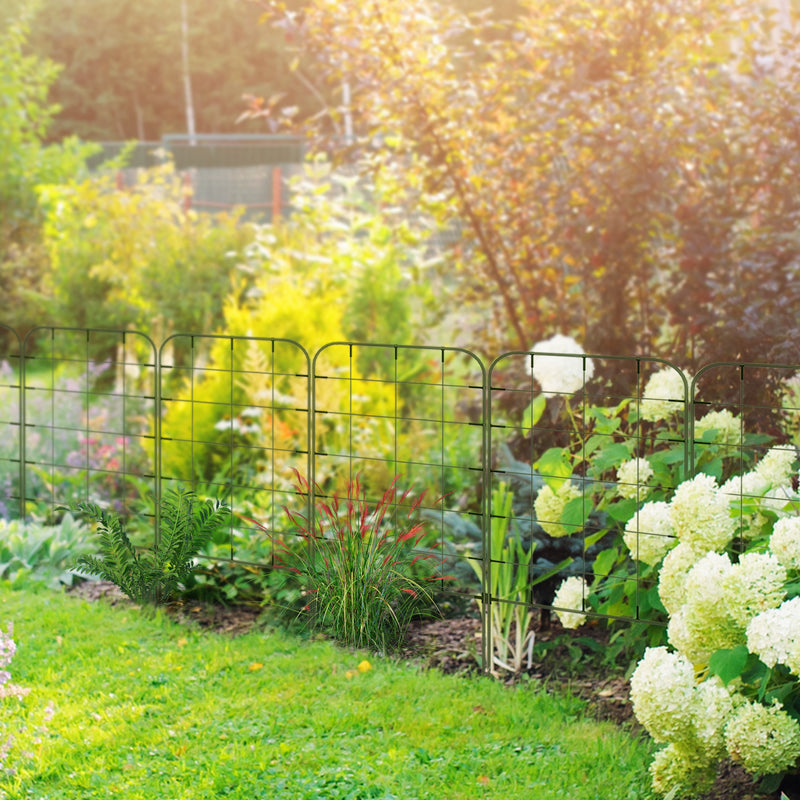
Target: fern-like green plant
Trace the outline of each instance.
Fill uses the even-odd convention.
[[[179,587],[184,583],[194,569],[193,558],[210,540],[215,530],[224,523],[230,511],[229,507],[219,501],[199,500],[193,492],[180,488],[169,490],[161,499],[161,534],[158,546],[138,552],[131,542],[119,518],[111,516],[95,504],[81,502],[72,507],[96,522],[101,544],[99,556],[83,555],[76,561],[76,572],[111,581],[136,603],[157,605],[168,602]]]

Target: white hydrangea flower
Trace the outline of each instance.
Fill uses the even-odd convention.
[[[555,612],[564,629],[574,629],[580,626],[586,619],[586,615],[582,613],[576,613],[558,609],[573,609],[577,611],[584,611],[584,599],[588,593],[589,589],[584,579],[579,576],[572,576],[567,578],[561,583],[553,599],[553,606],[556,610]]]
[[[744,628],[738,625],[727,613],[723,600],[724,595],[723,582],[733,567],[727,554],[709,552],[691,568],[686,578],[684,603],[671,616],[667,631],[669,642],[696,666],[705,665],[716,650],[734,647],[745,642]]]
[[[712,787],[716,774],[716,765],[712,762],[704,762],[699,759],[696,751],[690,746],[683,746],[678,743],[672,743],[656,753],[650,767],[653,788],[659,794],[666,795],[674,789],[681,792],[675,796],[688,798],[701,796]]]
[[[717,551],[724,549],[736,532],[736,522],[731,516],[728,498],[718,488],[714,477],[704,474],[699,474],[693,478],[680,484],[677,488],[670,503],[673,526],[680,541],[689,544],[696,552]]]
[[[702,746],[704,756],[711,760],[718,760],[724,757],[726,750],[724,735],[724,728],[734,709],[734,702],[729,692],[717,676],[713,676],[699,684],[696,688],[693,718],[696,736]]]
[[[741,420],[737,418],[727,409],[719,411],[711,411],[695,422],[694,429],[695,440],[701,440],[706,432],[714,429],[716,433],[713,442],[738,447],[742,440],[742,427]]]
[[[758,703],[746,702],[735,710],[725,728],[725,738],[727,750],[732,760],[743,765],[746,770],[755,776],[780,773],[792,769],[800,756],[800,725],[777,703],[769,707]]]
[[[591,379],[594,373],[594,364],[590,358],[580,358],[586,354],[581,347],[573,338],[559,334],[533,345],[533,365],[529,369],[546,397],[562,394],[572,394],[583,387],[585,381]],[[537,352],[565,354],[564,356],[550,355],[538,355]]]
[[[791,516],[777,520],[774,526],[769,545],[771,551],[782,565],[788,569],[800,570],[800,516]]]
[[[683,655],[671,652],[665,647],[648,648],[630,678],[630,693],[635,716],[656,742],[662,743],[691,738],[694,730],[693,707],[695,684],[694,667]]]
[[[534,503],[534,509],[538,523],[547,534],[553,537],[562,537],[574,533],[573,529],[559,523],[565,507],[569,501],[581,496],[580,490],[566,479],[555,492],[549,485],[545,485],[538,493]]]
[[[659,574],[659,583],[658,590],[661,601],[668,613],[675,614],[682,605],[686,598],[686,579],[689,571],[698,559],[697,555],[690,545],[680,542],[676,547],[669,551],[663,561]]]
[[[787,578],[786,570],[774,555],[767,553],[750,552],[742,555],[739,560],[722,578],[722,601],[727,613],[736,623],[744,628],[757,615],[764,611],[779,607],[785,596],[784,584]]]
[[[793,447],[773,447],[767,453],[756,465],[753,471],[763,481],[765,485],[773,488],[790,486],[793,472],[793,464],[797,457],[797,450]]]
[[[640,415],[643,420],[656,422],[668,419],[676,413],[683,412],[686,388],[680,373],[670,367],[665,367],[651,376],[645,386],[640,403]],[[687,381],[691,379],[687,375]]]
[[[778,608],[770,609],[754,617],[749,623],[746,633],[748,650],[758,656],[763,663],[771,668],[780,663],[789,668],[795,675],[800,676],[800,597],[796,597],[782,603]]]
[[[617,491],[623,498],[636,499],[640,496],[644,497],[650,491],[646,484],[655,473],[646,458],[635,458],[623,462],[617,469]]]
[[[648,565],[655,565],[661,560],[675,543],[674,533],[669,504],[663,501],[655,501],[644,504],[628,522],[623,533],[623,539],[633,558]]]

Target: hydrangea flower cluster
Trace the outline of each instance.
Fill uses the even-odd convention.
[[[622,498],[636,499],[647,494],[649,490],[646,485],[655,472],[646,458],[635,458],[623,462],[617,469],[617,490]]]
[[[670,502],[672,523],[679,540],[688,544],[699,554],[724,549],[736,533],[736,524],[730,513],[730,501],[718,488],[714,477],[702,473],[678,486]]]
[[[645,386],[640,403],[640,416],[643,420],[657,422],[668,420],[677,413],[683,411],[684,407],[686,387],[680,373],[672,368],[666,367],[651,376]]]
[[[649,565],[657,565],[675,543],[670,507],[665,501],[655,501],[644,504],[634,515],[626,525],[623,536],[624,541],[634,559]]]
[[[586,620],[586,615],[578,612],[583,611],[585,597],[589,594],[589,589],[584,579],[579,576],[572,576],[565,579],[561,584],[554,597],[553,602],[557,617],[565,629],[575,629]],[[567,611],[563,609],[574,609],[574,611]]]
[[[775,523],[770,540],[769,546],[771,551],[781,564],[788,569],[800,569],[800,517],[793,516],[779,519]]]
[[[787,504],[796,454],[792,448],[773,448],[738,484],[752,489],[755,503],[779,486],[785,492],[779,507],[764,507],[758,535],[751,540],[734,539],[742,499],[727,496],[734,493],[731,480],[720,489],[712,477],[700,475],[678,486],[669,504],[645,503],[627,526],[624,539],[635,558],[659,567],[657,592],[670,617],[667,631],[669,646],[648,649],[631,677],[631,695],[636,716],[656,742],[666,746],[656,754],[650,770],[655,791],[665,794],[674,791],[676,797],[696,797],[711,785],[720,759],[730,758],[756,777],[800,770],[800,724],[790,711],[800,694],[800,516]],[[664,554],[654,549],[649,560],[642,558],[642,530],[658,528],[660,518],[665,541],[678,543]],[[738,676],[723,683],[717,675],[720,663],[746,650]],[[754,656],[761,661],[761,669],[753,669]]]
[[[795,676],[800,677],[800,597],[795,597],[784,602],[776,608],[772,608],[759,614],[752,619],[746,630],[747,644],[749,651],[757,655],[764,664],[771,668],[780,663],[788,667]]]
[[[546,397],[563,394],[569,395],[579,390],[594,374],[594,364],[591,359],[578,357],[586,355],[578,343],[570,337],[559,334],[535,344],[532,349],[534,351],[533,364],[530,371]],[[559,353],[565,355],[538,355],[537,352],[548,353]]]
[[[719,411],[711,411],[694,423],[694,434],[696,440],[702,440],[709,431],[716,431],[713,441],[717,443],[737,447],[742,443],[742,425],[741,420],[736,418],[727,408]]]
[[[538,493],[534,505],[534,509],[538,523],[547,534],[553,537],[562,537],[574,533],[572,529],[560,523],[561,516],[568,502],[581,496],[580,490],[566,479],[555,491],[549,485],[545,485]]]

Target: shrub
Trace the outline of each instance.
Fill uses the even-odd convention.
[[[235,257],[252,238],[250,226],[242,225],[237,215],[207,216],[183,209],[183,185],[169,162],[162,166],[140,171],[134,186],[120,191],[110,174],[39,187],[39,202],[44,214],[43,236],[51,264],[49,279],[53,320],[67,320],[79,327],[152,330],[160,328],[165,335],[175,331],[211,331],[221,318],[222,303],[230,290]]]
[[[800,522],[800,495],[793,489],[798,455],[794,447],[771,449],[751,470],[719,487],[713,477],[700,475],[681,484],[666,507],[673,529],[655,563],[657,591],[668,614],[668,645],[647,649],[630,679],[635,714],[656,742],[667,745],[656,756],[651,769],[654,788],[663,794],[672,791],[679,797],[692,797],[712,784],[719,760],[729,757],[755,776],[765,778],[764,790],[776,789],[784,773],[796,771],[800,760]]]

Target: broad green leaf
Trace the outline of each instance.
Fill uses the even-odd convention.
[[[629,458],[631,453],[630,445],[621,443],[613,443],[604,447],[594,456],[590,460],[592,468],[602,472],[610,468],[618,465]]]
[[[721,649],[716,651],[711,657],[709,661],[708,668],[710,673],[718,676],[722,681],[726,685],[733,680],[741,676],[747,664],[749,653],[747,647],[742,644],[732,649]]]
[[[532,401],[530,405],[523,411],[522,424],[523,428],[529,430],[537,425],[545,410],[546,406],[546,399],[544,394],[538,394]]]
[[[533,467],[538,470],[545,482],[551,489],[556,490],[560,487],[564,480],[572,475],[572,463],[568,456],[568,451],[562,448],[550,448],[544,452],[542,456],[533,464]]]

